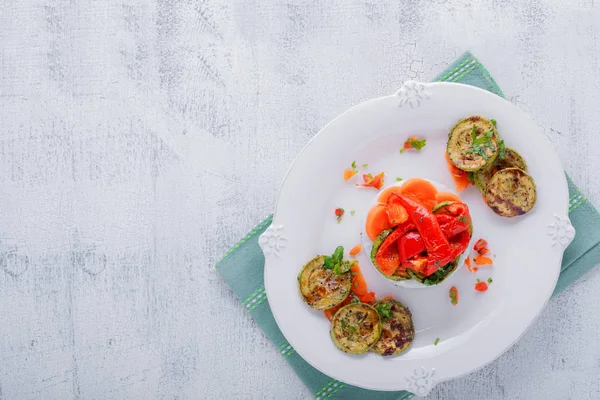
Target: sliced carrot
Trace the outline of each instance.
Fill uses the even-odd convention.
[[[414,196],[421,200],[434,200],[437,193],[437,190],[433,184],[426,180],[419,178],[411,178],[404,183],[401,187],[401,194],[409,194]]]
[[[381,204],[377,204],[370,209],[367,216],[366,221],[366,232],[370,239],[373,240],[384,230],[391,228],[392,226],[390,223],[387,211],[387,207]]]
[[[352,169],[347,169],[345,170],[344,171],[344,180],[347,181],[353,177],[353,176],[357,174],[357,171]]]
[[[457,196],[452,193],[446,192],[438,192],[435,197],[435,198],[438,204],[444,201],[461,202],[463,201]]]
[[[362,249],[362,245],[360,244],[358,244],[352,248],[349,252],[350,257],[351,256],[354,256],[358,254]]]
[[[468,173],[457,168],[451,161],[447,152],[445,152],[445,155],[449,171],[454,181],[457,191],[459,192],[463,190],[470,185],[470,181],[469,183]]]
[[[427,200],[421,200],[421,203],[430,211],[432,211],[433,207],[439,203],[435,200],[433,199],[429,199]]]
[[[468,270],[470,271],[468,272],[473,272],[471,265],[471,261],[470,256],[467,256],[467,257],[464,262],[465,262],[465,266],[466,265]]]
[[[377,201],[383,204],[387,204],[390,197],[392,193],[396,193],[401,194],[401,186],[391,186],[382,191],[378,197]]]
[[[475,257],[473,261],[474,261],[476,265],[492,265],[493,263],[493,261],[488,257],[480,255],[476,256],[478,257]]]
[[[392,226],[396,226],[403,223],[408,220],[408,214],[404,206],[394,201],[394,197],[392,197],[389,202],[387,206],[387,210],[389,221]]]
[[[363,275],[357,262],[356,262],[351,266],[352,278],[352,284],[351,291],[358,296],[364,295],[368,292],[367,288],[367,284],[365,279]]]

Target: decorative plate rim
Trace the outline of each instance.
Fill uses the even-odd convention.
[[[443,376],[437,375],[434,383],[425,391],[416,395],[425,396],[438,383],[454,379],[472,373],[496,360],[516,343],[528,330],[539,316],[550,299],[556,285],[560,272],[560,265],[564,250],[571,242],[576,235],[568,217],[568,187],[566,178],[563,173],[563,179],[560,180],[560,190],[567,194],[564,204],[564,213],[556,214],[565,217],[569,224],[568,231],[573,230],[573,235],[560,246],[560,255],[556,257],[558,266],[552,279],[551,289],[546,290],[541,296],[544,300],[542,306],[534,312],[528,323],[514,339],[507,345],[490,357],[486,358],[486,361],[477,366],[451,376]],[[337,121],[343,118],[360,107],[364,107],[369,103],[383,100],[392,97],[397,97],[402,89],[393,94],[369,100],[350,108],[329,122],[313,137],[309,141],[294,159],[284,176],[283,183],[285,183],[297,162],[310,147],[315,145],[321,134],[328,129]],[[342,376],[325,371],[302,354],[302,350],[295,349],[297,353],[319,371],[333,378],[346,383],[372,390],[388,391],[411,390],[407,385],[399,385],[392,387],[382,387],[348,381]],[[499,99],[503,102],[510,103],[496,95],[483,89],[458,83],[443,82],[425,83],[416,82],[427,89],[435,91],[438,87],[442,89],[454,87],[467,88],[474,93],[479,92]],[[277,224],[280,201],[284,185],[282,184],[278,192],[275,210],[273,216],[273,224]],[[269,291],[269,284],[268,271],[272,258],[265,257],[265,287],[267,294]],[[512,112],[519,114],[521,118],[531,119],[526,113],[511,104]],[[273,312],[274,319],[290,344],[293,342],[284,331],[275,312]],[[545,136],[540,135],[552,152],[556,155],[555,151]],[[424,370],[436,370],[436,368],[423,365]],[[259,243],[263,250],[263,245]]]

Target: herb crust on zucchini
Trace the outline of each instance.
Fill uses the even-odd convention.
[[[324,269],[325,256],[320,255],[311,260],[303,267],[298,276],[299,290],[304,301],[312,308],[323,310],[337,306],[345,300],[351,291],[352,280],[352,276],[350,272],[338,274],[332,269]]]
[[[345,352],[355,354],[361,354],[366,352],[379,340],[382,329],[381,318],[375,308],[365,303],[351,303],[339,309],[333,317],[331,322],[330,335],[333,342],[339,349]]]

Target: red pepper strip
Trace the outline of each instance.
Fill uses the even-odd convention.
[[[389,276],[393,275],[395,271],[400,265],[400,258],[397,246],[392,246],[401,236],[410,231],[415,229],[415,225],[408,221],[398,226],[385,240],[384,240],[376,254],[376,262],[382,273]]]
[[[403,265],[407,260],[408,260],[421,253],[425,250],[425,246],[422,239],[420,234],[416,231],[412,231],[407,233],[398,240],[398,247],[400,256],[400,260]]]
[[[449,243],[441,229],[435,217],[427,208],[417,201],[405,196],[394,193],[391,196],[398,196],[398,200],[406,209],[412,221],[421,235],[428,253],[428,263],[424,275],[428,276],[436,272],[439,268],[451,261],[452,252]]]
[[[427,271],[428,265],[428,256],[419,256],[402,263],[401,267],[404,271],[409,268],[416,272],[423,274]]]
[[[469,244],[470,238],[468,231],[464,231],[459,234],[455,236],[451,239],[450,245],[452,249],[452,260],[454,259],[467,250]]]
[[[426,249],[420,234],[416,231],[412,231],[407,233],[398,240],[398,246],[401,264],[415,256],[425,251]],[[446,238],[452,243],[452,238],[468,229],[468,225],[459,221],[454,217],[446,215],[439,216],[447,218],[437,218],[439,223],[442,220],[446,220],[446,223],[440,223],[440,227]]]
[[[488,244],[487,241],[483,239],[478,239],[480,240],[477,240],[473,248],[473,250],[477,252],[481,252],[485,247],[486,249]]]

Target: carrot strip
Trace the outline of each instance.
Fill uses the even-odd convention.
[[[373,292],[368,292],[368,293],[364,295],[359,297],[359,298],[361,301],[362,302],[371,304],[374,302],[375,298],[375,293]]]
[[[368,291],[366,281],[363,275],[357,262],[354,262],[351,268],[352,276],[352,286],[351,288],[352,292],[358,296],[366,295]]]
[[[493,262],[490,258],[485,256],[480,255],[476,257],[475,256],[474,261],[476,265],[492,265],[493,263]]]
[[[471,264],[471,260],[470,256],[467,256],[467,257],[464,262],[465,262],[465,266],[466,265],[469,272],[474,272],[472,267]]]
[[[358,254],[362,249],[362,245],[360,244],[358,244],[352,248],[349,252],[350,257],[351,256],[354,256]]]
[[[469,183],[468,173],[457,168],[451,161],[447,152],[445,152],[445,155],[449,171],[454,181],[457,191],[459,192],[463,190],[469,186],[470,182]]]

